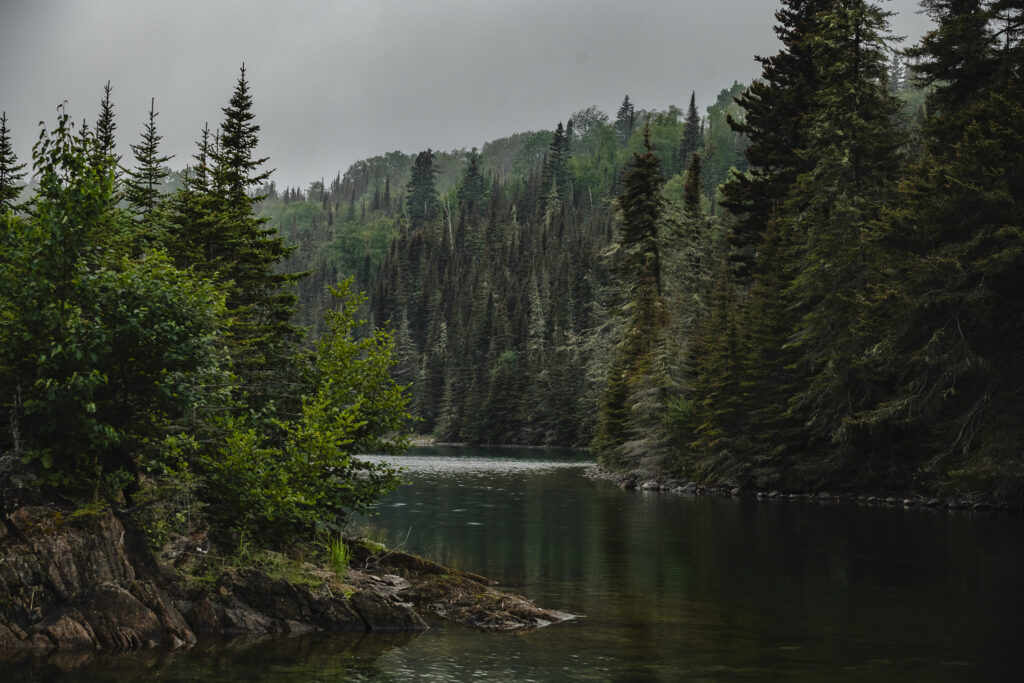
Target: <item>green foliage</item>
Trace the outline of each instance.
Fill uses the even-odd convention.
[[[674,171],[680,172],[687,168],[694,154],[698,153],[703,145],[703,124],[697,111],[695,95],[693,91],[685,118],[683,133],[679,143],[679,147]]]
[[[179,439],[172,438],[168,440],[158,458],[150,458],[142,465],[153,470],[140,478],[138,489],[131,497],[133,508],[132,517],[144,532],[153,548],[161,548],[172,536],[187,536],[197,531],[200,526],[205,505],[198,495],[202,483],[181,456],[182,452]]]
[[[663,469],[666,465],[665,405],[674,392],[671,367],[672,350],[668,335],[668,317],[663,294],[659,232],[663,209],[662,185],[664,181],[645,126],[644,133],[645,154],[635,154],[623,181],[624,189],[619,198],[621,217],[617,246],[620,253],[616,270],[620,277],[621,305],[618,314],[624,318],[625,326],[608,374],[608,382],[601,399],[597,428],[592,447],[603,465],[623,470],[642,464]]]
[[[89,165],[90,139],[75,135],[66,114],[61,111],[56,129],[43,132],[34,153],[39,185],[26,219],[5,219],[3,260],[0,264],[0,364],[5,412],[18,428],[11,447],[42,468],[47,484],[107,487],[111,495],[131,482],[137,454],[168,425],[186,419],[196,406],[212,398],[207,386],[218,386],[220,375],[220,323],[223,301],[211,285],[174,268],[166,257],[156,252],[139,259],[118,258],[117,230],[124,224],[112,202],[113,176],[96,174]]]
[[[114,116],[114,106],[111,100],[112,87],[109,80],[104,87],[104,96],[100,104],[100,112],[94,128],[94,146],[92,154],[91,164],[94,168],[107,170],[111,169],[116,170],[121,157],[115,153],[116,144],[115,133],[117,126]]]
[[[680,396],[675,396],[669,398],[666,402],[666,414],[665,416],[666,426],[677,433],[688,433],[692,426],[692,422],[695,415],[695,407],[692,401]]]
[[[252,153],[259,127],[253,123],[244,68],[216,142],[205,130],[194,167],[185,173],[182,187],[166,204],[154,193],[159,163],[152,109],[144,145],[135,147],[141,166],[129,183],[130,204],[147,215],[141,223],[117,205],[109,87],[104,102],[106,141],[75,130],[62,106],[54,130],[43,130],[33,152],[38,188],[24,215],[0,215],[0,401],[7,430],[0,437],[5,466],[13,459],[47,489],[103,505],[133,496],[136,518],[157,545],[175,534],[188,534],[207,521],[242,532],[239,562],[259,559],[248,543],[310,536],[315,530],[336,531],[352,511],[365,511],[380,495],[399,483],[395,469],[359,460],[358,453],[397,453],[406,447],[407,398],[390,377],[392,342],[383,330],[361,334],[363,298],[350,293],[350,280],[333,290],[341,311],[328,313],[315,355],[297,353],[290,276],[275,270],[289,250],[253,214],[252,187],[266,179]],[[303,381],[291,381],[305,367]]]
[[[754,167],[725,185],[726,205],[736,213],[733,257],[745,265],[719,281],[712,310],[699,330],[693,349],[696,437],[683,460],[685,470],[709,478],[725,478],[767,487],[922,487],[945,492],[977,491],[1018,501],[1024,488],[1020,455],[1019,368],[1020,328],[1021,210],[1013,198],[1021,196],[1021,88],[1007,73],[1021,64],[1020,35],[1006,30],[1002,45],[991,37],[1021,19],[1018,3],[930,1],[922,3],[937,25],[915,50],[916,72],[932,88],[922,132],[896,117],[901,105],[890,94],[906,92],[887,50],[886,13],[873,3],[791,0],[777,14],[784,52],[763,61],[765,76],[739,99],[747,117],[733,126],[752,138],[746,155]],[[898,131],[909,131],[916,140],[902,153]],[[895,189],[905,159],[914,160]]]
[[[731,87],[720,92],[715,103],[708,109],[707,128],[704,134],[705,145],[702,153],[703,167],[703,193],[713,196],[720,184],[727,181],[733,173],[742,173],[750,166],[745,154],[746,148],[749,143],[748,131],[740,124],[734,122],[744,121],[744,112],[737,100],[746,92],[750,92],[742,84],[735,82]],[[692,157],[680,160],[684,164],[689,164]],[[740,125],[737,129],[734,125]]]
[[[745,173],[740,166],[723,187],[724,200],[721,204],[737,216],[728,239],[733,251],[730,255],[740,279],[749,279],[755,266],[754,258],[761,233],[765,230],[798,175],[807,170],[807,162],[798,153],[805,147],[808,129],[803,120],[810,108],[810,99],[818,77],[816,66],[810,54],[807,38],[815,29],[818,15],[829,3],[823,0],[782,0],[782,8],[775,13],[778,21],[775,31],[782,43],[782,49],[775,56],[759,58],[763,74],[745,90],[735,102],[741,111],[725,119],[730,129],[745,136],[750,143],[743,154],[751,167]]]
[[[326,557],[327,562],[339,581],[344,581],[348,566],[351,560],[351,552],[340,534],[332,534],[317,543]]]
[[[0,216],[13,208],[15,200],[19,197],[21,190],[19,183],[24,177],[24,163],[18,165],[7,123],[6,112],[1,112],[0,117]]]
[[[260,170],[266,159],[254,156],[260,128],[255,122],[244,64],[217,134],[211,142],[209,130],[204,129],[195,158],[196,163],[182,189],[169,201],[166,219],[166,247],[180,267],[189,267],[226,289],[226,306],[230,321],[226,335],[229,352],[247,402],[259,410],[276,405],[280,408],[295,401],[292,385],[297,381],[296,350],[303,332],[293,324],[296,297],[291,285],[304,275],[284,272],[278,266],[292,250],[282,239],[265,228],[265,221],[253,215],[254,202],[262,198],[249,195],[253,188],[262,186],[270,172]]]
[[[339,530],[350,513],[365,512],[379,497],[399,484],[398,472],[389,466],[360,460],[360,453],[398,453],[406,448],[407,396],[390,377],[392,342],[382,329],[357,340],[353,334],[366,322],[354,317],[362,299],[350,293],[348,281],[333,290],[342,310],[328,314],[327,331],[318,343],[313,393],[303,398],[300,417],[290,421],[253,422],[239,417],[224,417],[221,426],[225,439],[214,451],[197,453],[211,516],[218,522],[244,531],[258,540],[286,539],[319,530]]]
[[[433,151],[429,149],[419,153],[413,166],[407,190],[406,203],[406,214],[411,226],[417,227],[435,216],[438,209],[437,204],[438,200],[435,185],[435,179],[436,171],[433,164]]]
[[[86,525],[109,513],[110,509],[108,501],[101,499],[90,502],[79,504],[67,517],[66,521],[70,524],[79,524]]]
[[[155,121],[157,114],[155,110],[155,100],[151,100],[151,106],[140,143],[131,146],[137,164],[137,168],[127,170],[124,185],[124,197],[137,215],[146,217],[155,210],[162,196],[160,185],[171,172],[164,166],[174,156],[170,155],[159,155],[159,144],[162,137],[157,133]],[[102,151],[104,158],[113,154],[113,143],[105,139],[96,141],[100,151],[109,147],[109,151]]]

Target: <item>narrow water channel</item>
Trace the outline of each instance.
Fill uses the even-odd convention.
[[[483,634],[439,623],[419,636],[310,637],[205,651],[98,659],[64,674],[58,660],[16,670],[25,680],[134,680],[155,674],[163,681],[536,680],[694,680],[965,681],[1018,680],[1024,617],[1024,523],[1019,515],[722,499],[621,491],[610,483],[583,478],[584,456],[570,452],[433,448],[417,450],[396,460],[410,482],[380,503],[374,516],[356,522],[361,529],[391,544],[499,580],[503,588],[524,594],[542,606],[578,614],[579,618],[523,635]]]

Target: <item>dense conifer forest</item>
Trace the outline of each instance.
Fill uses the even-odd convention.
[[[886,12],[874,3],[786,0],[776,16],[781,51],[763,59],[758,81],[725,89],[702,117],[690,95],[688,107],[648,112],[626,96],[613,119],[593,106],[576,112],[550,130],[512,136],[476,150],[377,157],[355,165],[328,188],[315,182],[306,195],[292,189],[263,207],[290,241],[309,251],[295,266],[313,271],[302,306],[315,319],[324,281],[349,272],[369,291],[373,320],[388,324],[395,338],[398,381],[410,385],[417,430],[445,441],[590,447],[608,469],[648,471],[763,488],[951,490],[1019,499],[1024,474],[1020,410],[1022,328],[1021,291],[1021,6],[1014,2],[925,0],[921,5],[937,23],[920,43],[900,53],[889,32]],[[323,238],[303,240],[309,230],[322,230]]]
[[[5,118],[0,129],[0,204],[11,255],[3,270],[3,405],[13,428],[0,446],[49,473],[55,458],[77,458],[55,416],[69,411],[108,461],[72,463],[90,471],[135,472],[142,452],[191,454],[173,461],[244,488],[255,475],[242,461],[221,465],[228,452],[259,458],[298,457],[331,400],[323,394],[331,341],[356,329],[330,314],[336,305],[329,286],[350,276],[370,296],[361,313],[391,331],[365,337],[395,356],[394,380],[409,387],[410,429],[449,442],[590,447],[603,467],[763,489],[887,490],[953,492],[1020,501],[1024,488],[1023,420],[1024,162],[1024,6],[1016,0],[922,0],[935,28],[918,44],[899,52],[883,7],[865,0],[783,0],[776,15],[780,52],[760,59],[761,78],[726,88],[702,115],[694,92],[679,92],[683,106],[649,111],[626,95],[614,116],[587,106],[542,131],[518,133],[471,150],[394,152],[360,161],[331,180],[281,189],[260,169],[244,74],[218,131],[203,130],[190,168],[169,178],[152,107],[130,170],[115,152],[110,88],[93,129],[73,132],[65,117],[37,146],[37,200],[18,205],[24,170],[12,153]],[[170,344],[135,379],[75,365],[66,344],[96,315],[116,321],[121,309],[103,310],[119,287],[142,299],[172,290],[194,303],[162,299],[189,349]],[[50,208],[72,201],[93,232],[62,235]],[[395,393],[371,436],[354,444],[381,446],[405,407]],[[22,283],[39,283],[55,306],[36,320]],[[148,396],[145,371],[184,382],[181,389]],[[24,250],[35,240],[52,240],[46,259]],[[44,336],[58,346],[48,357],[28,347]],[[209,432],[217,454],[182,435]],[[100,340],[74,353],[106,358]],[[346,499],[354,507],[371,499],[370,491]],[[314,522],[305,512],[288,509],[304,525]],[[354,400],[361,380],[347,374]],[[281,488],[262,481],[267,497]]]

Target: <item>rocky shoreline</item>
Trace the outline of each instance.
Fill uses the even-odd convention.
[[[610,481],[623,489],[653,492],[662,492],[679,495],[751,498],[761,501],[789,501],[819,503],[848,503],[869,506],[915,508],[956,511],[1021,511],[1019,506],[995,501],[964,496],[945,497],[929,496],[899,492],[880,493],[813,491],[789,492],[743,488],[734,483],[722,482],[707,484],[670,478],[640,471],[624,472],[613,472],[594,465],[585,469],[585,477]]]
[[[301,580],[289,580],[257,566],[223,567],[209,573],[209,541],[204,534],[173,539],[157,555],[149,550],[144,536],[110,511],[80,516],[49,506],[21,507],[0,519],[0,660],[59,652],[122,652],[161,647],[176,649],[227,637],[244,636],[268,637],[323,632],[417,632],[429,628],[425,617],[441,618],[484,631],[517,631],[531,629],[572,618],[569,614],[539,608],[527,599],[497,590],[487,578],[441,566],[423,558],[347,538],[351,553],[350,569],[341,577],[311,563],[300,563]],[[197,580],[194,572],[206,566],[207,575]]]

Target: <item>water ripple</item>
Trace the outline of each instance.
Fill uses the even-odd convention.
[[[359,459],[373,463],[386,463],[392,466],[401,468],[410,473],[425,474],[445,476],[491,474],[538,473],[565,469],[586,467],[591,463],[583,460],[570,461],[566,460],[530,460],[507,458],[456,457],[435,455],[408,455],[396,456],[374,455],[360,455]]]

